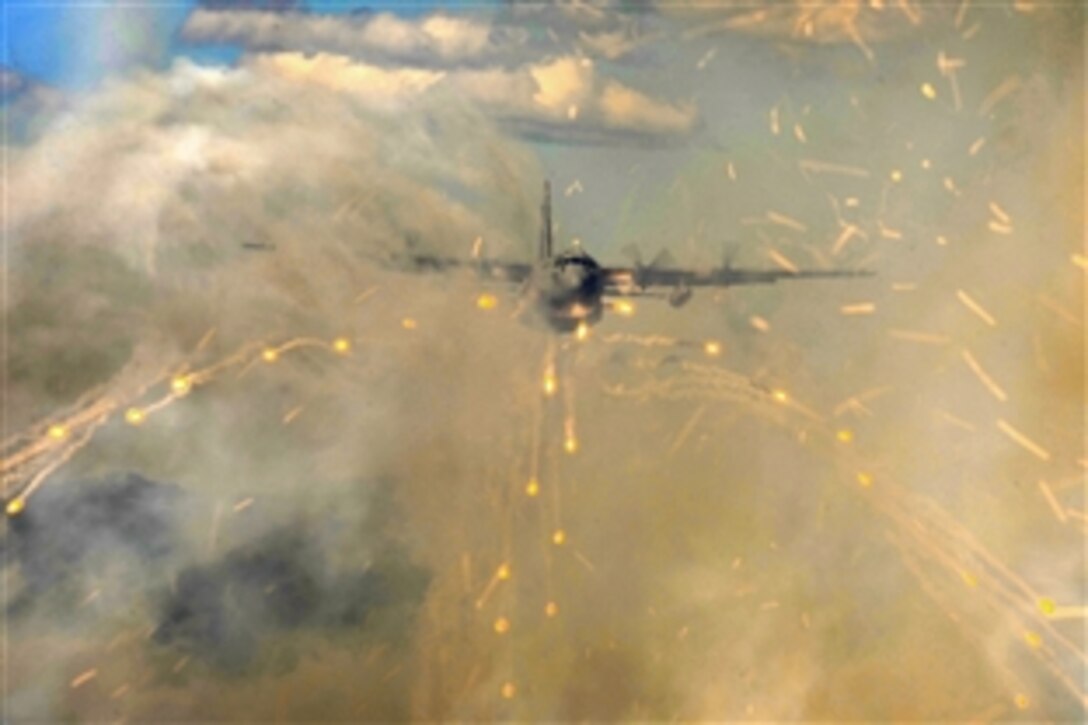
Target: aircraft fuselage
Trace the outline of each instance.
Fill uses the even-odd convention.
[[[534,267],[530,281],[530,293],[538,310],[547,324],[556,331],[564,333],[574,332],[581,325],[593,325],[603,316],[603,294],[605,290],[604,276],[600,265],[590,256],[579,250],[573,250],[542,260]]]

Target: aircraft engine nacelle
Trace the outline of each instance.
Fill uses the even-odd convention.
[[[681,286],[673,289],[668,296],[668,302],[672,307],[677,308],[682,306],[688,302],[692,297],[693,291],[687,287]]]

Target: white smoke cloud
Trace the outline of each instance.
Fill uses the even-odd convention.
[[[456,64],[479,60],[494,55],[501,40],[489,23],[474,19],[438,14],[427,16],[419,20],[408,20],[389,13],[380,13],[370,16],[340,16],[243,10],[212,10],[200,8],[191,14],[182,30],[182,37],[192,42],[219,43],[237,43],[254,50],[318,50],[331,53],[354,54],[405,64]]]

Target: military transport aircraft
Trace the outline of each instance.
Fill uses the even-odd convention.
[[[701,271],[674,268],[668,266],[666,251],[648,265],[637,260],[629,267],[603,266],[578,246],[558,253],[553,251],[550,183],[545,180],[542,219],[537,258],[534,262],[513,262],[483,259],[461,259],[414,253],[394,257],[407,263],[416,271],[439,271],[458,268],[473,269],[484,277],[521,285],[522,294],[535,308],[549,327],[560,333],[572,333],[600,321],[606,308],[614,304],[610,298],[647,297],[665,298],[675,308],[689,301],[696,287],[727,287],[756,284],[771,284],[783,279],[809,279],[870,276],[872,272],[848,270],[755,270],[734,268],[728,262],[716,269]]]

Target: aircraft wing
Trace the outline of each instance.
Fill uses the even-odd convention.
[[[604,268],[605,293],[618,296],[656,296],[655,288],[689,289],[699,287],[727,287],[758,284],[772,284],[782,280],[834,278],[872,276],[872,272],[849,270],[758,270],[727,267],[704,271],[644,266]]]
[[[532,271],[532,264],[525,262],[511,262],[489,259],[471,259],[444,257],[422,254],[396,255],[393,259],[406,271],[429,272],[438,272],[459,269],[473,270],[481,277],[518,284],[527,280]]]

